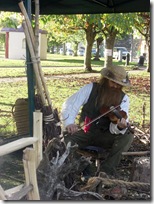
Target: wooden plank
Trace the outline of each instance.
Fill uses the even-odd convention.
[[[34,137],[31,137],[27,138],[23,138],[9,143],[4,145],[0,146],[0,156],[2,156],[13,152],[17,150],[21,149],[30,145],[34,143],[38,140],[35,136],[35,139]]]
[[[0,200],[7,200],[5,192],[1,185],[0,186]]]
[[[150,154],[150,151],[141,151],[137,152],[122,152],[122,155],[131,155],[129,156],[133,155],[131,156],[136,155],[141,156],[145,155]]]
[[[33,188],[33,186],[31,185],[27,186],[23,186],[21,190],[20,188],[20,191],[16,192],[9,197],[8,196],[8,200],[20,200],[30,192]]]
[[[20,185],[15,187],[5,190],[6,195],[9,197],[13,194],[19,191],[23,188],[24,184],[22,184]]]
[[[36,172],[36,168],[35,153],[34,149],[30,148],[27,148],[24,150],[23,161],[25,174],[26,186],[32,185],[33,187],[33,189],[27,194],[28,200],[40,200],[39,192],[38,188]]]
[[[43,152],[42,148],[43,146],[42,144],[43,140],[42,142],[43,138],[43,116],[42,112],[34,112],[33,115],[33,125],[34,123],[33,128],[34,126],[33,131],[33,137],[37,139],[37,142],[35,143],[34,144],[35,155],[36,167],[37,168],[39,164],[42,159]]]

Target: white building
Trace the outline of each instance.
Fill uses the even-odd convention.
[[[0,32],[5,34],[5,58],[12,59],[26,59],[26,41],[24,32],[22,27],[21,27],[17,29],[11,28],[3,28]],[[41,30],[39,30],[39,53],[40,59],[46,59],[47,57],[47,31]]]

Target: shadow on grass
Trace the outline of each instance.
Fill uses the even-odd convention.
[[[98,70],[95,70],[93,69],[90,71],[82,69],[84,70],[80,72],[78,71],[71,73],[73,72],[62,73],[58,74],[60,73],[45,73],[44,76],[49,76],[47,77],[54,76],[60,76],[58,75],[62,76],[60,75],[64,76],[68,76],[69,74],[69,76],[73,75],[77,75],[77,76],[82,74],[84,77],[84,75],[87,76],[86,74],[90,74],[97,73],[99,74],[101,70],[102,69]]]
[[[45,61],[58,62],[65,63],[76,64],[74,63],[79,64],[83,65],[84,63],[84,58],[83,60],[81,59],[61,59],[57,58],[59,59],[49,59],[43,60],[41,61]],[[99,66],[103,64],[104,64],[104,60],[97,60],[99,61],[93,60],[91,58],[91,63],[94,65],[98,65]]]

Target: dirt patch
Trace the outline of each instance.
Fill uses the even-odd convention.
[[[5,190],[12,188],[21,184],[24,183],[24,172],[22,159],[21,152],[17,151],[17,152],[3,156],[0,157],[0,174],[1,182],[0,184],[3,188]]]
[[[70,78],[87,78],[96,77],[100,77],[100,73],[98,72],[94,73],[96,72],[91,72],[93,73],[86,73],[78,74],[80,73],[75,74],[71,74],[59,75],[55,75],[45,76],[45,79],[48,80],[54,78],[52,79],[65,78],[63,79]],[[8,77],[3,78],[0,78],[0,83],[7,83],[11,82],[26,81],[27,79],[27,77]],[[142,67],[129,71],[129,73],[137,71],[145,71],[146,69],[146,67]]]

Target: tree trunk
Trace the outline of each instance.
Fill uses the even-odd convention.
[[[84,157],[79,157],[81,158],[76,157],[77,145],[73,146],[72,147],[70,143],[68,143],[66,147],[65,144],[58,138],[53,138],[48,144],[48,145],[44,153],[43,159],[41,161],[37,169],[37,179],[40,197],[40,200],[48,201],[57,200],[71,200],[75,201],[84,200],[103,200],[102,195],[101,197],[98,193],[92,192],[80,192],[80,186],[78,185],[80,176],[83,171],[90,163],[89,159]]]
[[[150,58],[151,60],[150,46],[150,42],[147,38],[146,40],[147,50],[147,72],[148,72],[152,71],[150,70],[151,64],[150,60],[151,62]]]
[[[66,55],[66,46],[64,42],[63,47],[63,55]]]
[[[77,56],[78,44],[80,44],[76,41],[74,41],[73,44],[73,52],[74,52],[73,56]]]
[[[113,50],[115,39],[117,32],[118,31],[112,30],[113,31],[109,32],[105,39],[105,61],[104,65],[105,67],[109,67],[112,66],[112,60]]]
[[[100,44],[102,43],[103,39],[104,38],[101,37],[97,38],[96,42],[97,44],[97,48],[96,57],[95,55],[94,60],[99,60],[100,48]]]
[[[85,70],[90,72],[92,71],[91,62],[91,52],[94,41],[96,34],[95,30],[94,32],[93,29],[93,25],[89,25],[86,30],[86,48],[85,52],[84,65]]]

